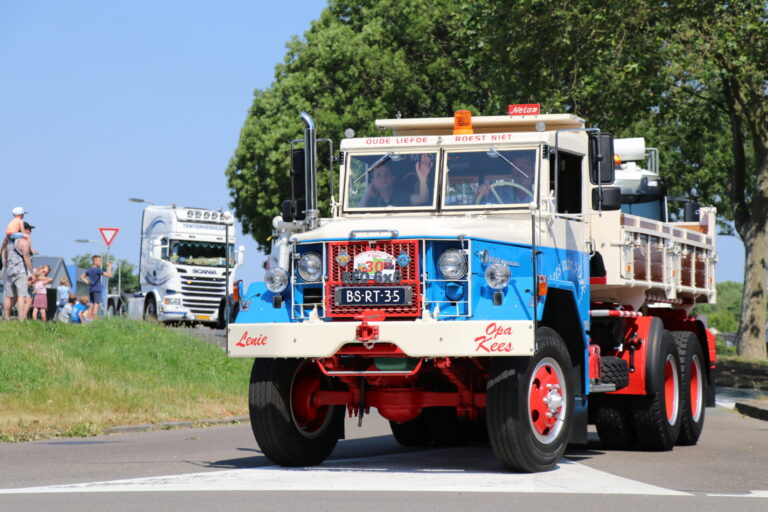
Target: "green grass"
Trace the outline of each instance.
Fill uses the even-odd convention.
[[[0,322],[0,441],[26,440],[55,436],[78,436],[95,435],[112,426],[227,417],[246,414],[250,360],[231,359],[217,346],[165,328],[159,324],[123,319],[103,319],[88,325],[68,325],[51,322]]]

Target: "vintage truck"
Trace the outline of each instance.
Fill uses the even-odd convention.
[[[690,312],[695,304],[715,302],[715,208],[694,208],[683,222],[668,221],[665,184],[658,173],[658,152],[645,149],[642,139],[620,140],[587,126],[581,118],[568,114],[541,114],[539,105],[511,105],[507,115],[473,117],[466,110],[445,118],[377,120],[385,136],[344,139],[341,144],[339,197],[331,187],[331,217],[320,219],[317,200],[318,142],[313,118],[303,112],[304,139],[292,142],[292,196],[273,223],[274,234],[264,282],[233,285],[240,312],[228,328],[228,355],[254,359],[249,396],[251,425],[259,447],[272,462],[289,467],[320,464],[344,435],[344,415],[362,417],[374,408],[388,420],[396,440],[404,446],[452,445],[487,439],[503,466],[515,471],[534,472],[554,468],[569,443],[586,443],[588,424],[594,423],[604,446],[668,450],[676,444],[696,444],[703,426],[705,407],[714,405],[715,338]]]

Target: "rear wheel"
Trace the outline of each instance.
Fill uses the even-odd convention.
[[[401,446],[408,447],[425,447],[429,445],[430,439],[424,416],[424,409],[414,420],[399,422],[390,421],[390,425],[394,438]]]
[[[672,333],[680,355],[681,381],[681,427],[677,445],[695,445],[703,429],[705,413],[703,359],[703,351],[698,339],[694,333],[689,331],[678,331]]]
[[[490,443],[498,459],[509,469],[527,472],[545,471],[554,467],[565,451],[571,428],[574,403],[574,375],[569,355],[564,342],[554,330],[543,326],[536,332],[536,351],[533,357],[497,357],[492,360],[487,395],[487,418]]]
[[[595,416],[595,425],[602,444],[605,448],[621,450],[633,447],[636,441],[629,413],[627,409],[628,403],[628,398],[621,396],[602,396],[593,398],[597,401]]]
[[[650,450],[671,450],[678,439],[681,425],[681,384],[679,370],[680,366],[677,347],[671,333],[665,329],[660,336],[650,337],[646,363],[646,396],[636,398],[633,410],[634,423],[640,447]]]
[[[316,365],[307,360],[289,359],[256,359],[252,368],[249,396],[249,409],[251,424],[255,439],[265,456],[276,464],[291,467],[317,465],[328,457],[342,435],[344,406],[315,406],[312,398],[318,390],[331,390],[332,382],[320,372]]]

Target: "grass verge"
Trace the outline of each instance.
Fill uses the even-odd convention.
[[[119,318],[109,318],[86,325],[68,325],[52,322],[0,322],[0,441],[30,440],[56,436],[80,436],[95,435],[112,426],[227,417],[247,414],[247,392],[251,361],[230,358],[217,346],[165,328],[158,324]]]

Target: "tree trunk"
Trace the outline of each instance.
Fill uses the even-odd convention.
[[[768,233],[766,229],[766,222],[764,218],[756,218],[749,222],[741,234],[745,249],[745,274],[741,312],[738,337],[738,354],[743,357],[755,359],[766,359],[766,283],[768,276],[766,257],[768,253]]]

